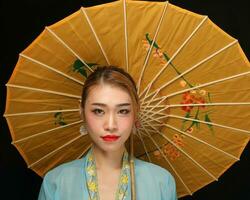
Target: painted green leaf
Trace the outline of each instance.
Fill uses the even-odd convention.
[[[205,122],[212,122],[210,119],[208,114],[205,114],[205,120],[204,118]],[[207,125],[212,132],[213,132],[213,125],[211,124],[207,124]]]
[[[54,115],[55,119],[56,118],[62,113],[60,112],[56,112]]]
[[[99,65],[96,63],[87,63],[88,66],[92,68],[94,66]]]
[[[146,38],[150,45],[152,44],[152,41],[149,36],[149,33],[146,33]],[[159,47],[156,42],[154,42],[153,47],[156,47],[154,48],[159,49]]]
[[[163,53],[164,57],[168,62],[170,59],[167,54]],[[172,64],[171,62],[170,64]]]
[[[195,122],[193,120],[191,124],[187,129],[186,127],[185,132],[191,128],[195,125]]]
[[[86,76],[88,76],[83,62],[78,59],[74,62],[73,67],[73,71],[79,73],[86,78],[88,77]],[[95,63],[86,63],[91,69],[92,67],[98,65]]]
[[[199,120],[199,110],[200,112],[199,108],[199,106],[196,112],[195,119],[195,120]],[[196,121],[194,121],[195,124],[197,129],[200,129],[200,122]]]
[[[200,129],[200,122],[194,122],[197,129]]]
[[[74,62],[73,67],[75,70],[78,69],[82,68],[84,64],[78,59]]]
[[[84,68],[84,64],[78,59],[74,62],[73,67],[73,71],[79,73],[86,78],[87,77],[87,73],[85,69]]]
[[[189,121],[187,119],[183,119],[181,130],[183,131],[185,127],[185,122]],[[185,116],[183,117],[187,118],[190,118],[190,112],[187,112]]]
[[[189,112],[187,112],[185,116],[185,118],[190,118],[191,117],[191,113]],[[185,119],[182,121],[185,122],[189,120]]]
[[[211,102],[211,97],[210,92],[206,93],[208,94],[208,99],[210,104],[212,101]]]
[[[55,125],[59,124],[60,125],[62,126],[68,124],[64,121],[63,114],[62,112],[56,112],[54,115],[55,121]]]
[[[59,121],[59,125],[63,126],[67,124],[63,121]]]

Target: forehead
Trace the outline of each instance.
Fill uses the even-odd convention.
[[[107,84],[99,84],[101,85],[96,85],[91,87],[87,96],[86,103],[101,103],[109,105],[115,105],[123,103],[133,103],[129,94],[126,90],[116,86],[114,86]]]

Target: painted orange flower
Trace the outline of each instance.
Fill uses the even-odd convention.
[[[182,99],[183,97],[183,102],[182,100],[181,104],[202,104],[206,103],[204,98],[199,96],[197,97],[194,95],[189,92],[191,91],[186,92],[184,93]],[[193,106],[182,106],[182,110],[184,110],[186,112],[191,112],[191,111],[193,108]],[[204,110],[205,106],[203,105],[201,106],[199,106],[199,108],[203,108]]]
[[[179,157],[181,156],[181,154],[179,150],[171,143],[168,143],[164,145],[161,149],[163,154],[167,156],[170,159],[174,161],[175,160]],[[181,135],[177,134],[176,134],[174,135],[173,135],[172,139],[173,143],[180,147],[183,147],[184,145],[183,141],[183,137]],[[158,159],[160,159],[162,158],[162,154],[160,153],[161,152],[157,150],[153,152],[154,156]]]

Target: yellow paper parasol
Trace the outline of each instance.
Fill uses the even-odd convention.
[[[175,178],[179,197],[191,194],[200,188],[215,180],[233,164],[237,161],[248,142],[250,137],[249,131],[250,101],[249,85],[250,77],[250,65],[236,40],[221,30],[207,17],[185,10],[166,2],[117,1],[112,3],[87,8],[83,8],[64,19],[46,28],[33,43],[24,50],[20,55],[14,71],[7,85],[7,96],[5,116],[8,122],[14,144],[21,154],[29,167],[42,176],[50,169],[64,162],[81,157],[91,145],[91,141],[88,135],[81,131],[82,123],[79,113],[79,103],[85,78],[92,72],[97,65],[115,65],[123,68],[130,73],[137,82],[141,105],[140,120],[134,139],[134,152],[136,157],[159,165],[169,170]]]

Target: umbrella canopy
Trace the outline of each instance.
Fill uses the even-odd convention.
[[[83,8],[57,23],[45,28],[38,38],[20,54],[16,67],[7,85],[7,95],[5,116],[9,126],[14,144],[22,155],[29,167],[42,176],[50,169],[64,162],[79,158],[87,151],[91,144],[90,137],[81,131],[82,123],[79,113],[79,102],[81,98],[81,90],[87,76],[99,65],[114,65],[122,67],[131,74],[136,81],[141,104],[140,121],[134,140],[135,157],[155,163],[169,170],[175,177],[179,197],[191,194],[205,185],[215,180],[234,163],[238,160],[244,148],[249,141],[249,128],[250,102],[249,83],[250,65],[236,40],[224,32],[205,16],[199,15],[183,9],[166,2],[151,2],[119,1],[111,3],[87,8]]]

